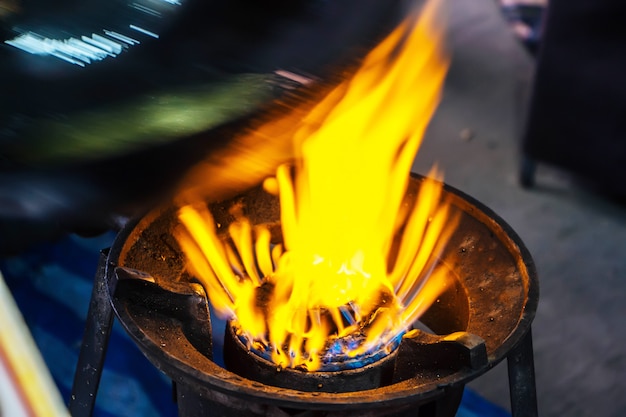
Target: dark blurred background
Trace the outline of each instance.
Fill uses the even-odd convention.
[[[187,170],[214,150],[228,147],[234,132],[263,111],[265,106],[299,84],[275,75],[275,70],[286,70],[320,81],[355,61],[400,20],[404,8],[401,1],[307,0],[258,2],[250,0],[220,1],[209,0],[165,1],[80,1],[4,0],[0,21],[4,43],[0,45],[0,214],[0,252],[14,252],[55,232],[76,231],[89,235],[109,228],[117,217],[133,215],[168,199]]]

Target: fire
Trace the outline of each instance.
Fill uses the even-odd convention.
[[[411,166],[429,120],[437,104],[449,61],[441,51],[442,33],[436,24],[437,6],[431,2],[419,14],[404,22],[367,56],[355,74],[332,90],[302,118],[293,121],[294,162],[279,166],[275,176],[265,179],[264,190],[279,195],[283,244],[272,244],[267,227],[253,226],[243,214],[229,226],[227,240],[217,238],[215,222],[205,204],[195,203],[180,207],[179,218],[184,226],[178,234],[179,242],[188,259],[188,269],[204,284],[214,309],[237,324],[239,333],[255,351],[264,352],[279,366],[318,370],[335,355],[354,357],[377,351],[389,351],[446,287],[447,271],[437,266],[437,257],[456,225],[448,206],[440,201],[442,184],[437,178],[425,180],[414,204],[405,200]]]

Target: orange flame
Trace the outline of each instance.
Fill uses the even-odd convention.
[[[298,123],[293,135],[296,157],[293,165],[281,164],[274,177],[265,180],[266,191],[279,195],[283,244],[271,247],[269,230],[259,226],[253,227],[244,216],[228,228],[233,245],[216,238],[214,221],[205,205],[187,205],[180,208],[179,217],[185,228],[178,236],[192,273],[203,283],[216,310],[237,323],[239,331],[250,343],[270,347],[272,359],[277,365],[303,368],[312,371],[321,368],[324,353],[335,340],[351,334],[363,335],[362,340],[346,352],[348,356],[358,356],[374,349],[384,348],[407,329],[446,288],[447,272],[436,268],[436,260],[457,222],[450,218],[448,207],[440,202],[441,184],[438,179],[426,179],[413,207],[404,201],[411,166],[429,120],[436,107],[448,64],[441,51],[442,34],[435,24],[436,5],[428,3],[416,23],[408,19],[370,53],[352,78],[338,85]],[[269,291],[267,306],[258,306],[259,290],[262,285]],[[391,257],[392,246],[402,228],[397,252]]]

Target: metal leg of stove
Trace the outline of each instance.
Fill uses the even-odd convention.
[[[520,184],[523,188],[532,188],[535,184],[535,175],[537,167],[537,162],[533,159],[525,155],[523,155],[520,162],[519,180]]]
[[[531,328],[528,332],[516,347],[511,350],[507,358],[512,417],[537,417],[538,413],[535,378],[533,350]]]
[[[74,378],[71,397],[69,404],[69,410],[72,417],[88,417],[92,415],[107,348],[113,320],[113,312],[107,293],[105,271],[105,266],[108,249],[101,252],[97,271],[95,277],[87,316],[85,330]]]

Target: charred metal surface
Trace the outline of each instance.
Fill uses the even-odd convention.
[[[507,359],[509,377],[512,417],[537,417],[538,413],[534,369],[534,361],[531,330],[529,331],[515,348],[514,347]]]
[[[392,381],[397,382],[413,379],[439,379],[469,369],[476,371],[484,369],[489,365],[484,341],[480,337],[464,332],[460,332],[445,336],[431,335],[420,331],[415,337],[405,337],[399,347]]]
[[[113,322],[113,312],[106,289],[107,284],[105,274],[106,258],[108,254],[108,249],[101,252],[92,290],[84,335],[74,377],[71,396],[68,407],[70,414],[74,417],[87,417],[92,414],[95,404],[96,396],[100,381],[101,373],[106,355],[107,348]]]
[[[106,272],[115,312],[126,329],[151,361],[174,380],[178,387],[179,410],[190,409],[183,416],[210,415],[214,414],[196,414],[180,400],[186,398],[193,402],[203,402],[202,409],[229,410],[217,414],[227,416],[411,416],[453,416],[464,384],[485,372],[506,357],[528,332],[537,307],[538,285],[533,262],[517,235],[493,212],[459,191],[446,186],[442,195],[461,216],[460,224],[438,262],[448,270],[454,282],[420,320],[435,333],[428,339],[416,339],[403,342],[399,348],[392,381],[377,388],[340,392],[306,391],[289,383],[278,386],[238,375],[215,364],[198,338],[203,332],[190,330],[185,320],[195,315],[177,310],[175,305],[189,307],[189,299],[200,300],[186,292],[193,279],[185,269],[182,255],[173,235],[179,226],[173,207],[157,210],[126,226],[119,235],[111,249]],[[281,239],[277,199],[258,188],[231,200],[213,204],[211,208],[220,230],[226,230],[238,213],[245,213],[255,224],[264,223],[272,228],[274,241]],[[405,204],[412,204],[423,178],[415,176],[410,183]],[[177,301],[165,301],[164,293],[170,293]]]
[[[194,348],[205,355],[208,359],[212,359],[212,342],[211,325],[208,302],[204,288],[197,284],[176,282],[161,282],[157,284],[155,279],[145,272],[125,267],[114,267],[114,279],[110,280],[110,291],[116,301],[120,301],[132,306],[134,314],[147,319],[146,323],[151,326],[151,317],[162,316],[168,318],[172,325],[177,326]],[[166,331],[167,327],[159,326],[159,331]],[[161,342],[161,347],[167,347],[166,342]],[[159,323],[155,319],[154,323]]]
[[[430,328],[434,332],[438,334],[447,334],[466,330],[468,326],[470,315],[470,310],[469,301],[466,288],[461,280],[455,279],[453,285],[449,286],[448,288],[425,313],[419,320]]]

